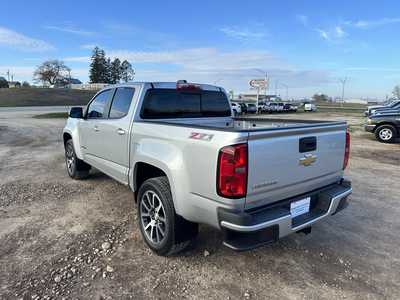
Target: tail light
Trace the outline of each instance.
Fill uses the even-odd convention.
[[[345,149],[343,165],[343,170],[345,170],[348,165],[349,158],[350,152],[350,133],[348,128],[347,127],[346,134]]]
[[[241,198],[246,196],[247,188],[248,159],[248,148],[247,143],[243,144],[239,144],[225,147],[220,150],[218,159],[217,176],[217,192],[220,196],[228,198]]]

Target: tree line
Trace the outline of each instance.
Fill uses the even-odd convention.
[[[98,83],[115,84],[121,82],[121,81],[126,82],[133,80],[135,73],[131,64],[131,63],[126,60],[121,61],[118,57],[111,60],[111,58],[106,56],[105,51],[96,46],[92,52],[89,74],[90,83]],[[49,85],[64,84],[72,83],[71,70],[63,61],[55,59],[53,60],[48,60],[39,65],[34,72],[34,81]]]
[[[121,62],[119,58],[115,58],[111,61],[110,57],[107,58],[104,50],[99,48],[100,47],[95,47],[92,54],[90,67],[89,74],[90,82],[95,83],[106,83],[113,84],[118,83],[121,81],[126,82],[131,81],[134,77],[134,71],[131,64],[126,60]]]

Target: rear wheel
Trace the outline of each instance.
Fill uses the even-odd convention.
[[[76,155],[74,148],[72,139],[70,139],[66,141],[65,146],[65,159],[67,171],[69,176],[74,179],[83,179],[88,177],[91,166],[87,164],[83,161],[79,159]]]
[[[175,211],[167,177],[157,177],[146,180],[139,189],[138,196],[138,207],[137,209],[139,226],[142,236],[149,248],[159,255],[166,256],[175,254],[185,249],[196,236],[198,232],[198,225],[188,221],[177,215]]]
[[[375,135],[378,141],[385,143],[393,143],[397,136],[397,132],[394,126],[390,125],[381,125],[383,126],[379,126],[375,131]]]

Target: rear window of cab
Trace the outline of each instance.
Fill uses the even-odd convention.
[[[222,117],[231,116],[231,112],[229,103],[225,93],[218,91],[208,91],[202,90],[188,91],[184,91],[172,89],[149,89],[146,93],[142,107],[141,114],[141,118],[146,119],[182,118],[211,117]]]

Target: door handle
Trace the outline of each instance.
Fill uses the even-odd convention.
[[[117,131],[117,132],[119,135],[123,135],[127,132],[121,128],[120,127]]]
[[[93,127],[94,131],[98,132],[99,130],[98,126],[95,126]]]

